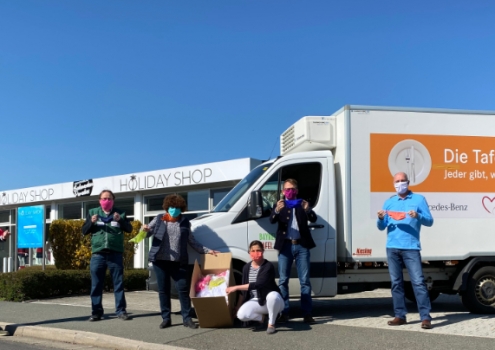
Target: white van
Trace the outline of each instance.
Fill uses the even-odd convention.
[[[250,260],[247,250],[250,240],[261,240],[266,247],[265,258],[277,264],[277,251],[273,249],[277,226],[269,223],[269,215],[274,203],[279,199],[282,182],[289,177],[299,182],[299,197],[308,201],[318,216],[317,222],[310,225],[316,246],[311,252],[311,280],[314,297],[325,297],[391,286],[386,261],[386,231],[379,231],[376,226],[377,214],[386,199],[395,194],[392,179],[395,172],[404,171],[409,175],[411,190],[425,196],[435,221],[431,228],[423,227],[421,233],[422,253],[425,277],[432,301],[441,293],[460,294],[467,309],[476,313],[493,313],[495,298],[495,238],[494,234],[495,212],[495,112],[414,109],[359,106],[346,106],[330,116],[304,117],[281,134],[281,156],[260,165],[244,178],[210,213],[191,221],[196,239],[212,249],[232,252],[234,268],[238,278],[243,265]],[[295,295],[299,294],[299,282],[294,269],[289,289]],[[407,284],[408,298],[413,299],[412,288]],[[197,255],[190,250],[191,263]]]

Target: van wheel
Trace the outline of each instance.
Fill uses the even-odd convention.
[[[463,304],[471,313],[480,314],[495,314],[495,309],[494,305],[495,301],[495,267],[491,266],[485,266],[477,270],[468,280],[467,288],[461,298]]]
[[[404,282],[405,295],[406,299],[413,303],[416,303],[416,299],[414,293],[414,291],[410,282],[406,282],[405,284]],[[430,302],[432,302],[438,298],[440,294],[440,292],[435,290],[429,290],[428,292],[430,300]]]

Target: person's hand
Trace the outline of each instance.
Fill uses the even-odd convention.
[[[278,213],[285,207],[285,203],[282,199],[278,201],[276,206],[275,211]]]
[[[237,289],[236,287],[238,286],[231,286],[226,288],[226,293],[227,295],[231,293],[236,291]]]
[[[304,211],[307,211],[305,212],[309,211],[310,207],[309,209],[309,203],[307,201],[303,200],[301,204],[302,207]]]
[[[97,216],[96,214],[91,217],[91,222],[94,223],[98,220],[98,214]]]
[[[142,230],[146,232],[149,232],[150,229],[148,225],[144,224],[143,226],[142,224]]]
[[[408,215],[412,217],[412,218],[416,218],[418,217],[418,213],[416,211],[412,210],[411,209],[408,213]]]
[[[5,239],[10,235],[10,231],[9,230],[5,230],[4,233],[4,239]]]
[[[211,250],[211,248],[208,252],[208,254],[210,254],[216,256],[218,256],[216,255],[222,253],[220,252],[215,250]]]
[[[379,210],[377,213],[379,219],[382,220],[383,220],[384,216],[385,218],[386,212],[383,210]]]
[[[113,216],[114,220],[114,221],[118,221],[117,222],[121,219],[121,217],[116,211]]]

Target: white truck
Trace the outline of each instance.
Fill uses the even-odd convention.
[[[311,283],[315,297],[331,297],[338,294],[364,291],[391,286],[386,261],[386,231],[379,231],[376,226],[377,214],[386,199],[395,194],[392,178],[400,170],[409,174],[411,190],[425,196],[435,221],[431,228],[422,227],[421,235],[423,270],[432,301],[441,293],[460,294],[463,303],[472,313],[495,313],[495,226],[495,167],[495,112],[376,107],[347,105],[332,115],[304,117],[288,128],[280,137],[281,156],[257,167],[233,188],[212,212],[192,220],[193,230],[196,239],[212,249],[232,252],[234,270],[238,279],[243,265],[250,260],[247,250],[250,240],[261,240],[265,246],[265,258],[277,264],[277,252],[273,247],[277,226],[269,223],[269,212],[280,196],[281,185],[286,178],[295,178],[299,183],[299,197],[307,200],[318,216],[317,222],[310,225],[316,246],[311,252]],[[294,269],[289,290],[295,295],[299,294],[299,282]],[[407,298],[414,299],[410,283],[406,283]]]

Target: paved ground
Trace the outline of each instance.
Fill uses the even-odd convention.
[[[204,329],[192,330],[182,327],[180,315],[173,315],[174,326],[169,329],[159,330],[158,325],[161,321],[158,311],[158,300],[156,292],[139,292],[127,293],[128,309],[135,319],[125,322],[114,318],[113,314],[109,314],[107,319],[100,322],[92,323],[85,321],[90,313],[89,296],[64,298],[23,303],[0,302],[0,322],[82,331],[145,342],[194,349],[275,349],[327,349],[331,348],[348,349],[354,348],[381,349],[417,349],[421,347],[436,347],[440,349],[493,349],[495,322],[494,315],[472,315],[465,311],[458,297],[441,295],[433,304],[434,329],[429,331],[422,330],[419,325],[418,315],[413,304],[409,304],[411,313],[408,318],[409,324],[401,327],[388,327],[385,322],[391,317],[392,303],[389,290],[378,290],[373,292],[345,295],[327,299],[318,299],[314,301],[315,317],[318,321],[317,325],[308,326],[301,322],[298,302],[293,302],[295,319],[279,329],[279,333],[271,336],[244,328],[224,329]],[[113,295],[104,295],[104,306],[108,313],[113,309]],[[179,312],[178,302],[173,301],[173,310]]]
[[[345,326],[387,329],[391,329],[386,322],[393,316],[390,290],[382,289],[375,291],[344,295],[333,298],[314,299],[314,315],[318,323]],[[428,331],[428,333],[457,335],[495,338],[495,315],[476,315],[467,313],[458,296],[442,294],[432,305],[432,313],[434,329]],[[156,324],[161,323],[157,312],[158,308],[158,298],[156,292],[143,292],[126,293],[127,302],[130,310],[150,311],[157,314],[152,316]],[[33,303],[79,306],[89,308],[89,297],[84,296],[38,301]],[[419,328],[420,319],[414,304],[408,302],[408,307],[411,312],[408,316],[408,325],[392,328],[392,330],[425,332]],[[104,306],[106,310],[113,311],[113,295],[105,295]],[[181,310],[178,301],[172,300],[172,310],[177,313]],[[295,309],[294,321],[298,322],[298,301],[291,302]],[[178,323],[181,318],[177,318]]]

